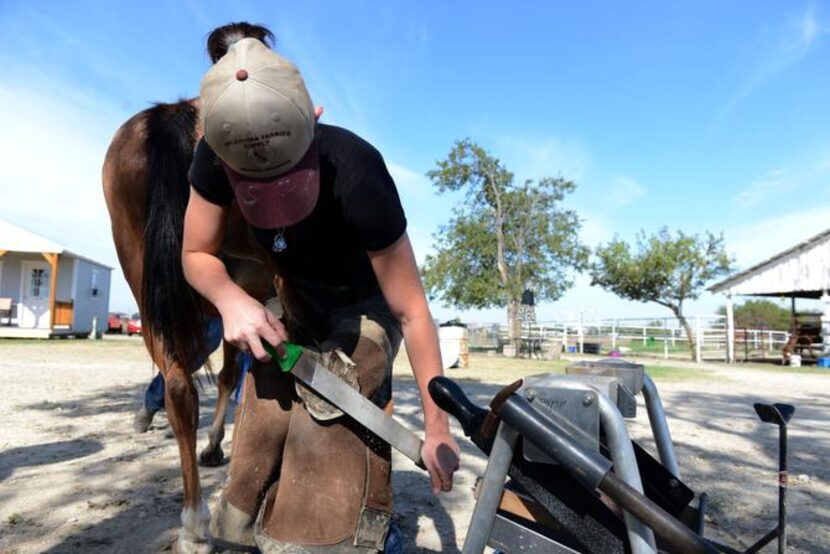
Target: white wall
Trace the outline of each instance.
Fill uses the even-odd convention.
[[[7,252],[3,257],[3,266],[2,281],[0,281],[0,297],[12,297],[16,304],[19,300],[20,294],[21,262],[25,260],[43,260],[42,256],[34,254],[20,254],[11,252]]]
[[[109,306],[111,270],[103,266],[78,258],[75,287],[73,331],[88,333],[92,331],[93,318],[97,318],[97,331],[105,331]],[[93,295],[93,274],[97,270],[97,281],[96,286],[97,294]],[[70,276],[72,271],[70,266]]]

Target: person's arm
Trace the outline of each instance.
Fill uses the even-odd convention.
[[[224,338],[244,351],[250,351],[258,360],[265,361],[270,359],[260,342],[260,336],[275,346],[288,338],[280,322],[262,305],[233,282],[219,256],[224,235],[227,208],[206,200],[192,187],[185,215],[182,260],[185,276],[188,282],[217,308],[223,320]]]
[[[432,400],[426,387],[432,378],[443,374],[437,332],[430,312],[408,236],[405,234],[392,245],[378,252],[369,252],[369,257],[385,298],[393,313],[401,323],[407,352],[422,400],[425,428],[425,440],[422,457],[432,480],[433,492],[452,490],[452,474],[458,469],[459,448],[449,432],[448,417]]]

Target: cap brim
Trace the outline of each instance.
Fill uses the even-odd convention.
[[[308,217],[315,207],[319,194],[319,158],[316,145],[313,141],[304,157],[286,173],[270,179],[256,179],[239,174],[222,162],[242,214],[249,223],[257,228],[272,229],[290,226]]]

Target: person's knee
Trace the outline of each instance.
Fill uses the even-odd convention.
[[[351,357],[357,369],[360,388],[364,395],[370,398],[380,407],[385,406],[391,398],[391,383],[392,365],[399,345],[391,339],[384,326],[364,316],[360,322],[359,335]]]

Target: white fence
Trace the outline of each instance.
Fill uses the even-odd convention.
[[[558,341],[565,352],[592,353],[605,353],[615,350],[641,355],[689,358],[693,352],[686,333],[676,318],[670,317],[652,318],[626,318],[541,322],[537,324],[521,326],[520,351],[531,355],[552,341]],[[717,315],[689,316],[688,322],[692,328],[694,355],[697,360],[727,360],[727,334],[725,317]],[[735,360],[746,360],[779,357],[782,349],[789,339],[789,333],[785,331],[758,329],[735,329],[733,334]],[[507,341],[507,326],[498,324],[469,325],[470,349],[499,350]]]

